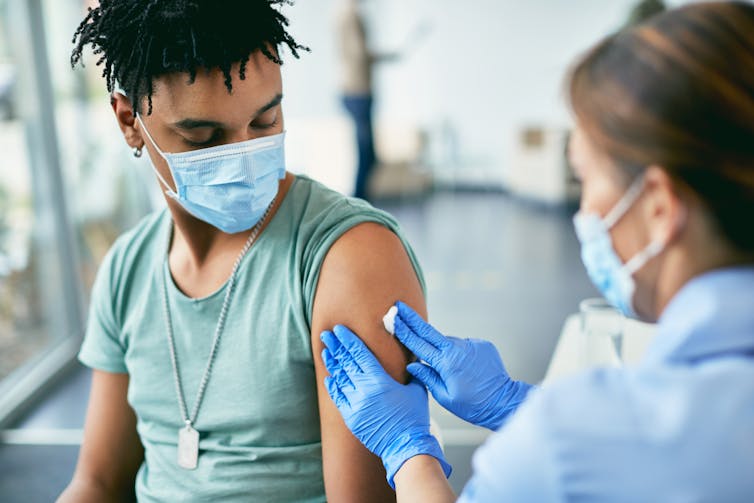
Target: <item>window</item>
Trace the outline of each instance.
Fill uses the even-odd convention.
[[[69,61],[72,35],[85,10],[85,1],[35,0],[12,1],[0,0],[0,156],[0,278],[0,425],[7,423],[66,365],[74,359],[83,335],[88,293],[100,262],[116,236],[155,206],[145,187],[150,173],[144,162],[137,163],[130,155],[110,111],[109,100],[92,58],[88,59],[86,71],[71,71]]]

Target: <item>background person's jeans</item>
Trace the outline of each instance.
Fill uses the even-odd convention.
[[[342,98],[343,105],[351,117],[355,125],[358,155],[358,164],[354,195],[360,198],[367,199],[367,188],[370,174],[376,162],[372,123],[372,105],[373,101],[372,96],[368,95],[359,96],[351,95],[347,95]]]

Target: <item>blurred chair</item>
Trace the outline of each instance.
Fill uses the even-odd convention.
[[[287,166],[292,172],[307,175],[344,194],[352,194],[357,155],[353,140],[353,125],[344,117],[336,117],[296,118],[286,119],[287,136],[286,141]],[[375,128],[375,139],[378,161],[370,181],[370,191],[374,198],[394,197],[414,195],[425,191],[432,187],[432,175],[423,163],[427,141],[424,132],[416,126],[391,120],[378,122]]]
[[[578,200],[580,187],[567,160],[567,148],[569,133],[566,129],[542,127],[522,127],[517,134],[507,184],[511,192],[529,199],[549,204],[566,204]]]
[[[381,122],[376,125],[375,143],[377,154],[377,163],[370,181],[370,193],[374,198],[396,197],[422,194],[431,189],[433,182],[431,171],[426,167],[424,162],[427,145],[427,134],[418,127],[414,125],[393,121]]]

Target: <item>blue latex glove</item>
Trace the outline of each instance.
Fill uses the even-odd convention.
[[[394,476],[405,461],[416,455],[425,454],[438,458],[447,477],[451,472],[451,467],[445,460],[438,441],[430,434],[428,399],[426,389],[417,380],[405,385],[394,380],[383,368],[377,359],[358,337],[346,327],[336,326],[333,332],[325,331],[321,337],[326,346],[321,355],[330,375],[324,379],[327,390],[353,434],[372,452],[382,459],[390,486],[394,488]]]
[[[473,424],[496,430],[501,426],[505,418],[521,404],[533,386],[524,382],[511,380],[494,345],[488,341],[476,339],[462,339],[444,336],[424,320],[406,304],[397,302],[398,312],[395,319],[395,336],[422,361],[409,364],[407,370],[428,388],[438,403],[457,416]]]

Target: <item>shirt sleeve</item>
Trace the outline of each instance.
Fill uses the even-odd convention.
[[[113,249],[106,256],[99,269],[92,290],[86,333],[78,357],[84,365],[94,369],[115,373],[127,373],[125,362],[126,346],[120,341],[120,330],[114,312],[114,296],[113,279],[115,272]]]
[[[545,409],[540,390],[532,390],[529,398],[499,431],[490,437],[486,443],[475,453],[473,460],[473,476],[462,492],[458,502],[463,503],[481,503],[506,501],[515,502],[559,502],[564,500],[560,486],[558,471],[545,426]]]
[[[426,286],[422,270],[416,255],[395,219],[385,212],[376,209],[363,202],[344,199],[321,216],[320,221],[314,234],[310,239],[303,263],[304,278],[303,282],[307,322],[311,325],[315,296],[322,264],[334,243],[352,228],[364,223],[375,223],[383,226],[398,236],[407,254],[416,274],[422,290],[426,296]]]

